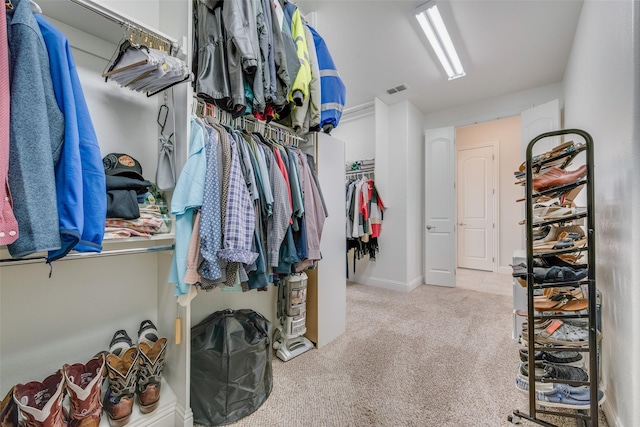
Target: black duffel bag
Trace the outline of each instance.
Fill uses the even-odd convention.
[[[254,412],[266,401],[272,391],[272,357],[270,337],[270,322],[261,314],[249,309],[233,310],[227,309],[210,315],[191,330],[191,406],[194,417],[194,423],[206,426],[218,426],[232,423]]]

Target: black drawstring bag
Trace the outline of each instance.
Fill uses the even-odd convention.
[[[194,417],[194,423],[206,426],[218,426],[232,423],[254,412],[266,401],[272,391],[272,357],[270,337],[270,323],[264,316],[250,309],[228,310],[214,312],[192,329],[191,338],[191,406]]]

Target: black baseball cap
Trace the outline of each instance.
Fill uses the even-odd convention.
[[[106,175],[115,176],[123,176],[136,179],[144,180],[142,173],[142,168],[139,162],[129,155],[122,153],[110,153],[103,158],[103,164]]]

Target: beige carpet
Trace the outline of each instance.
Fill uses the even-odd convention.
[[[511,340],[511,297],[453,288],[422,286],[408,294],[350,283],[347,287],[347,330],[345,334],[319,350],[315,349],[285,363],[274,357],[273,366],[274,387],[271,396],[255,413],[237,422],[233,426],[438,426],[510,426],[507,417],[515,408],[527,412],[528,398],[515,388],[515,376],[519,361],[518,344]],[[560,426],[576,426],[575,421],[567,418],[547,418]],[[602,416],[600,426],[607,426]],[[524,420],[521,425],[535,425]]]

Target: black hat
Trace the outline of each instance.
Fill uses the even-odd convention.
[[[110,153],[103,158],[103,164],[106,175],[115,176],[123,176],[137,179],[144,180],[142,173],[142,168],[139,162],[129,155],[121,153]]]

